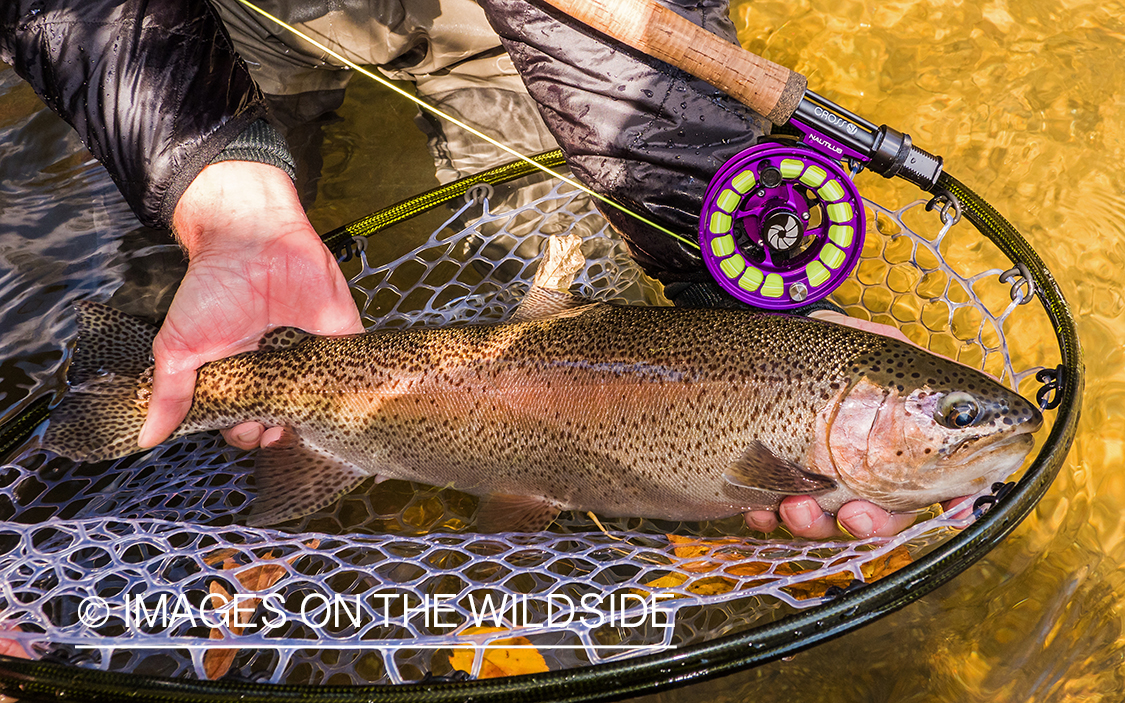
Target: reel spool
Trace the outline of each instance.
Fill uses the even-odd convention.
[[[699,228],[701,250],[709,272],[724,290],[747,305],[770,310],[790,310],[825,298],[845,280],[859,261],[865,234],[865,220],[862,200],[850,177],[837,162],[797,143],[760,143],[729,159],[713,177],[704,198]]]

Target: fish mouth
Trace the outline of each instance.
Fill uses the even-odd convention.
[[[969,449],[969,444],[978,442],[982,437],[970,438],[962,442],[947,459],[957,459],[951,463],[951,467],[980,467],[984,476],[992,478],[1003,478],[1015,471],[1024,461],[1034,445],[1034,436],[1028,432],[1015,434],[979,447],[963,456],[953,456],[961,453],[961,449]]]

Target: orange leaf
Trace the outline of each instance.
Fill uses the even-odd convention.
[[[771,565],[763,562],[752,562],[748,561],[726,567],[723,572],[732,576],[755,576],[760,575],[769,571]]]
[[[807,573],[812,570],[827,570],[853,562],[855,558],[843,558],[826,566],[797,562],[775,563],[745,560],[739,549],[723,549],[746,543],[738,538],[703,539],[667,534],[675,556],[682,558],[707,557],[707,559],[679,564],[675,567],[677,572],[657,579],[644,585],[663,588],[682,586],[688,578],[679,572],[693,574],[706,573],[721,569],[723,575],[698,580],[688,586],[687,590],[702,595],[724,593],[734,588],[735,582],[725,576],[736,577],[757,576],[769,573],[772,565],[776,576],[789,576]],[[846,588],[855,580],[850,570],[842,570],[786,587],[786,591],[800,599],[821,598],[830,587]],[[873,582],[912,562],[908,549],[900,546],[888,554],[859,564],[864,582]],[[758,581],[742,585],[748,588],[763,582]],[[724,563],[737,562],[724,567]]]
[[[207,564],[213,566],[216,564],[228,559],[239,553],[239,550],[232,548],[224,548],[222,549],[215,550],[203,556],[203,561]]]
[[[680,573],[673,572],[643,584],[655,588],[673,588],[681,586],[687,580],[687,576]]]
[[[853,575],[849,572],[842,572],[783,587],[786,592],[801,600],[823,597],[828,590],[833,586],[840,588],[845,588],[853,582]]]
[[[485,679],[545,672],[549,670],[547,665],[539,650],[528,648],[532,643],[525,637],[514,637],[495,641],[485,649],[479,679]],[[476,649],[455,648],[450,658],[450,663],[454,668],[462,671],[471,672]],[[460,634],[466,635],[505,632],[505,628],[487,627],[469,627]],[[502,648],[504,644],[521,647],[520,649]]]
[[[734,589],[736,582],[731,579],[718,576],[698,580],[689,585],[687,589],[693,593],[700,595],[713,595],[726,593]]]
[[[872,582],[884,577],[912,563],[912,557],[905,546],[899,546],[886,555],[872,560],[861,565],[861,569],[866,581]]]
[[[203,662],[205,675],[211,680],[215,680],[225,675],[229,670],[237,653],[238,649],[209,649],[204,652]],[[221,596],[224,603],[229,603],[232,595],[217,581],[213,581],[210,585],[209,590],[210,594]],[[209,637],[213,640],[223,639],[223,632],[218,628],[212,628]],[[215,599],[211,599],[211,603],[215,604]]]
[[[279,564],[259,563],[235,574],[235,578],[244,589],[251,591],[267,590],[277,583],[287,571]],[[204,673],[211,681],[220,678],[228,673],[238,652],[238,648],[208,649],[204,654]],[[239,602],[234,619],[227,618],[227,627],[232,635],[241,635],[248,625],[261,599],[257,598],[248,598]],[[239,565],[234,558],[238,551],[234,549],[219,549],[204,557],[204,562],[213,565],[221,561],[223,570],[237,569]],[[232,603],[233,597],[217,580],[210,584],[210,593],[221,597],[225,603]],[[217,640],[225,638],[220,628],[212,628],[209,635],[210,639]],[[258,557],[262,561],[275,561],[272,550],[262,557]],[[314,539],[305,544],[314,549],[319,546],[319,539]],[[291,564],[301,555],[297,554],[286,561]]]
[[[671,534],[666,534],[667,539],[674,545],[673,552],[677,557],[686,558],[708,555],[714,547],[719,547],[734,544],[741,544],[742,540],[734,538],[702,539]]]
[[[216,680],[224,676],[228,673],[239,650],[236,648],[224,648],[222,649],[209,649],[204,652],[203,662],[204,672],[209,680]]]
[[[269,589],[285,575],[286,571],[284,567],[279,564],[258,564],[236,573],[235,577],[245,590],[256,591]]]
[[[870,583],[886,576],[911,563],[913,559],[905,546],[899,546],[887,554],[870,560],[861,564],[860,569],[865,583]],[[788,587],[785,590],[800,599],[817,598],[823,597],[827,590],[833,586],[845,589],[854,582],[854,575],[849,571],[842,571]],[[809,570],[794,570],[793,573],[802,573]]]

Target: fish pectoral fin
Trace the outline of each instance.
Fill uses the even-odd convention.
[[[477,528],[483,532],[500,532],[505,531],[534,532],[543,530],[555,520],[561,511],[559,507],[541,498],[524,495],[491,494],[481,498],[477,513]]]
[[[284,428],[281,438],[276,442],[259,450],[255,464],[255,477],[257,493],[248,522],[252,526],[270,525],[307,515],[334,503],[369,476],[356,466],[306,443],[290,428]]]
[[[297,327],[283,327],[274,328],[265,334],[259,341],[257,351],[279,351],[297,346],[316,336]]]
[[[830,478],[810,472],[793,462],[778,456],[761,442],[755,440],[739,458],[724,471],[724,479],[732,485],[787,495],[795,495],[808,494],[835,488],[837,484]]]

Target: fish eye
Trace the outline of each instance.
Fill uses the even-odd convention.
[[[959,429],[972,425],[978,418],[980,414],[980,408],[975,398],[970,394],[963,392],[954,392],[947,395],[939,402],[935,414],[935,420],[940,424],[951,429]]]

